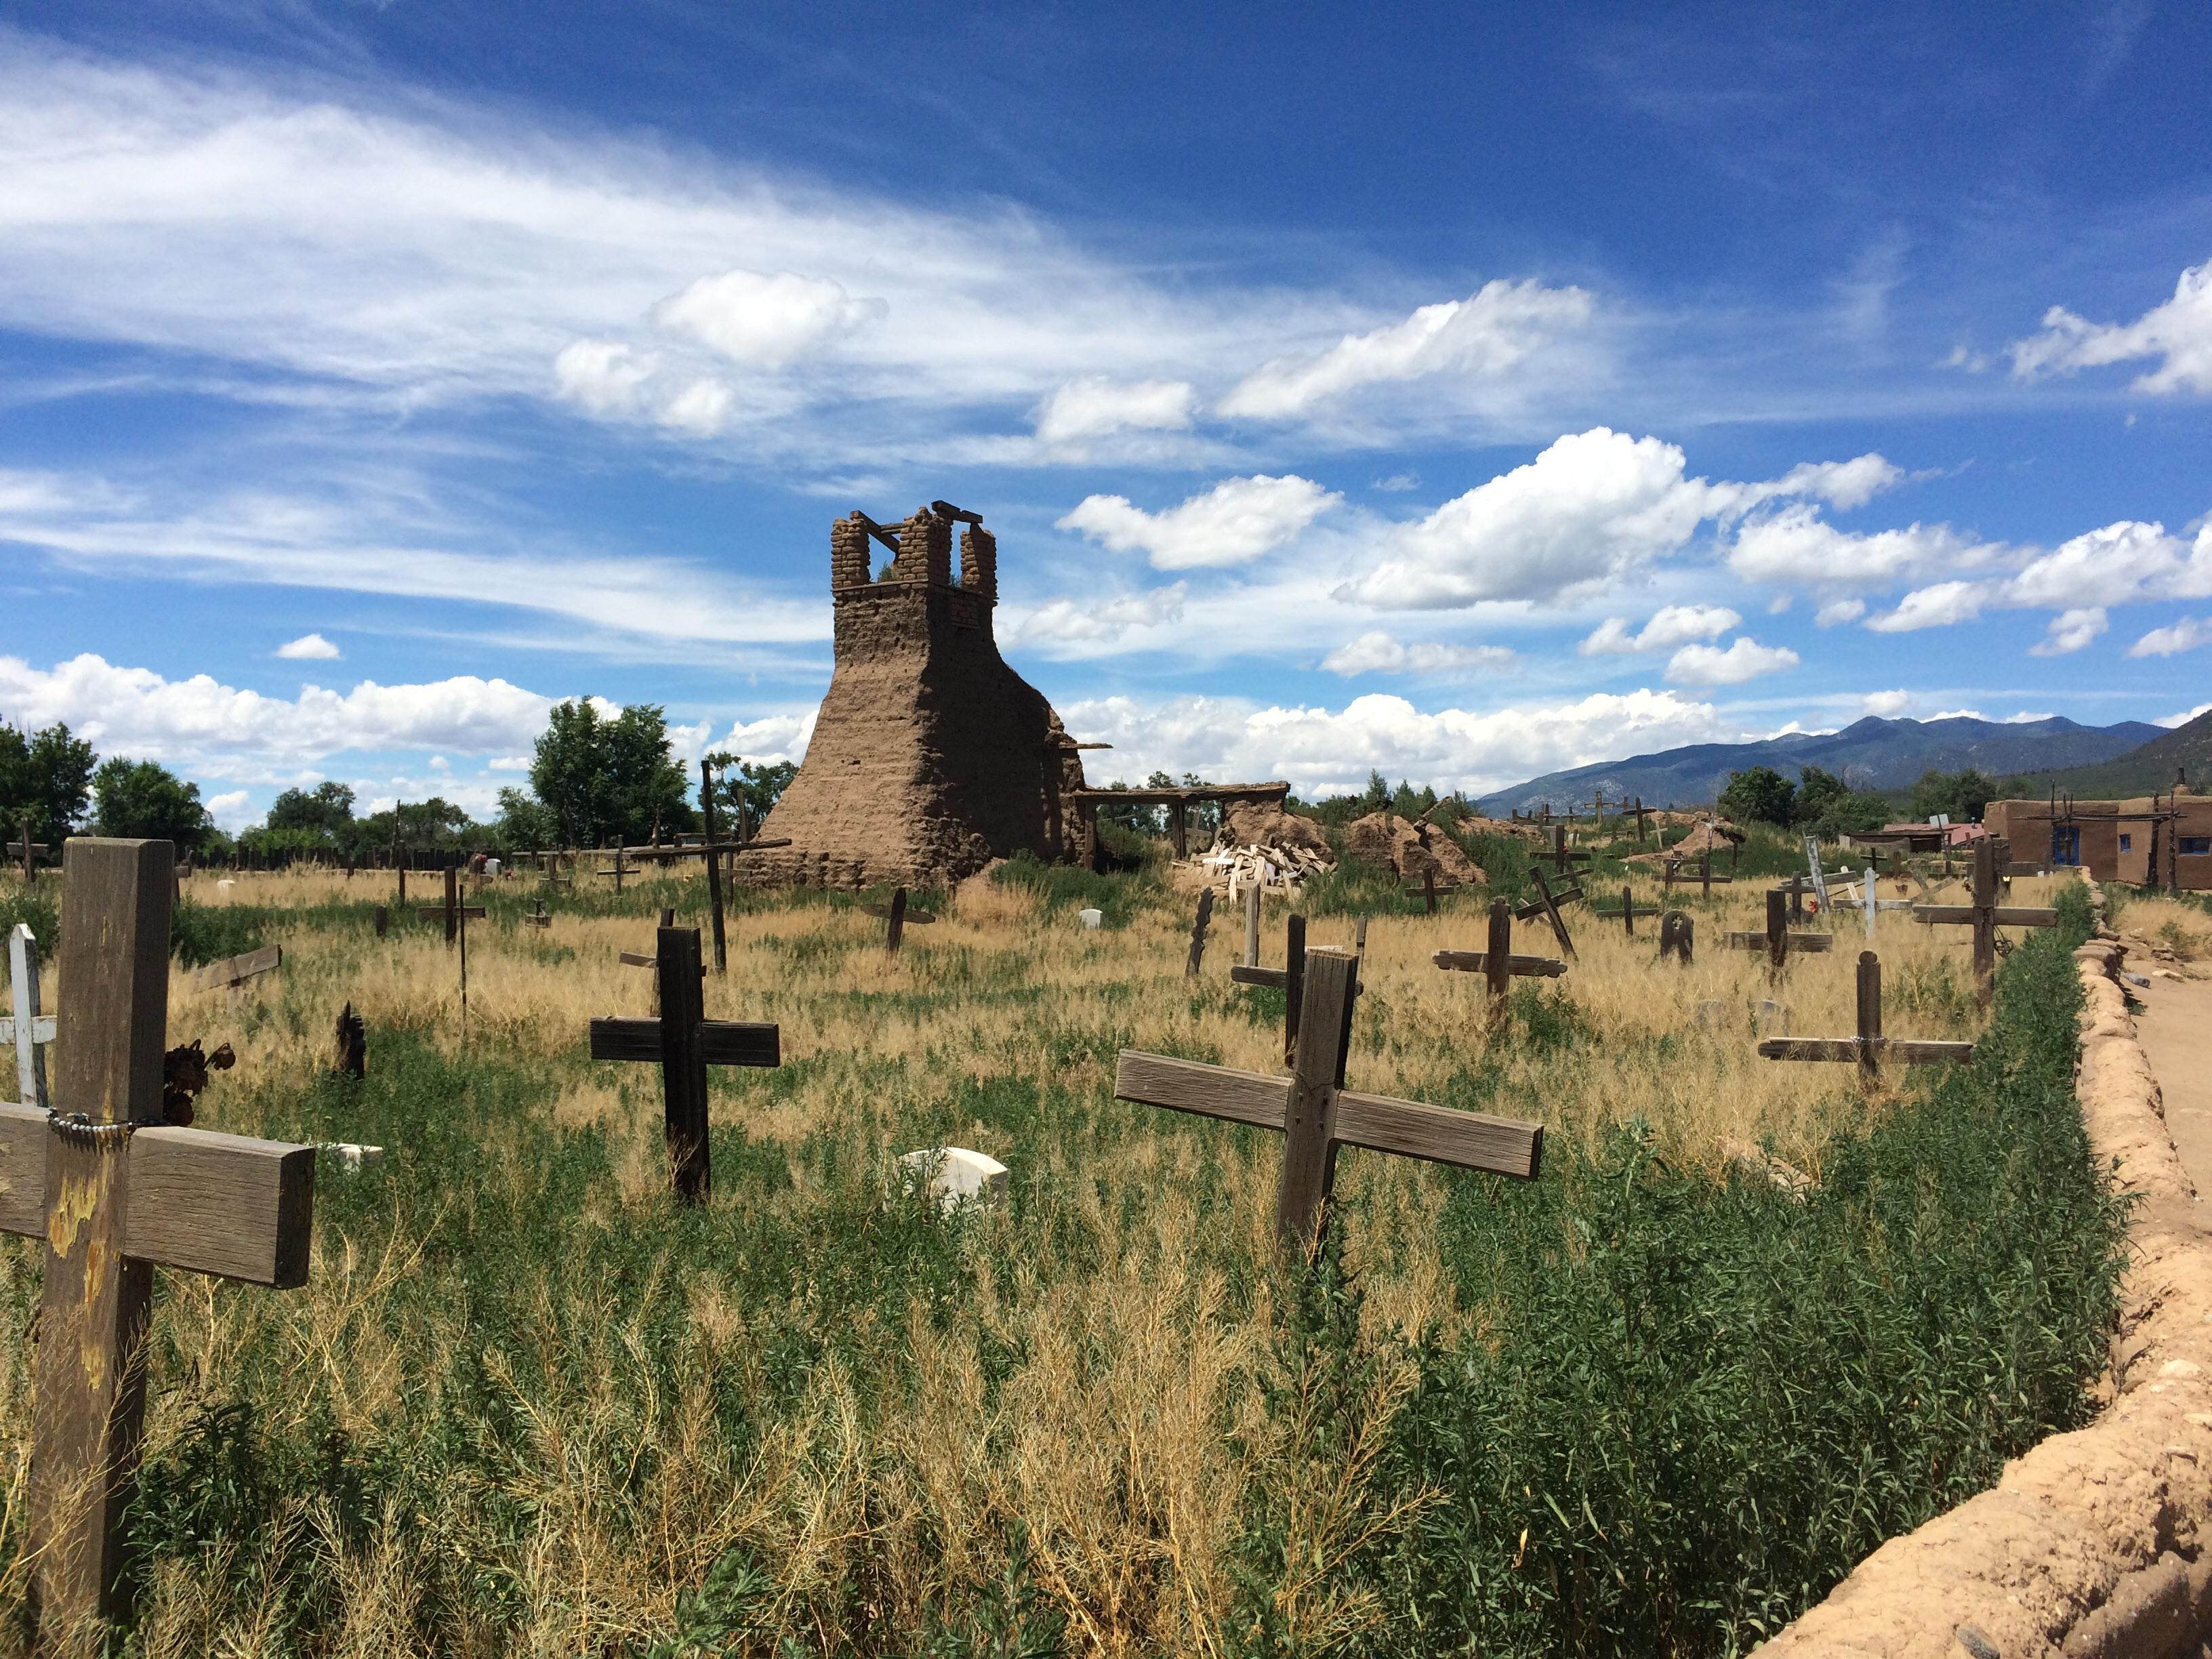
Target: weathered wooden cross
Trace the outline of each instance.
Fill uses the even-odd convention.
[[[550,928],[553,918],[546,910],[544,899],[541,894],[535,901],[532,910],[525,914],[522,919],[526,925],[539,928]]]
[[[1560,904],[1581,900],[1584,896],[1577,885],[1554,895],[1540,866],[1532,865],[1529,872],[1538,885],[1540,899],[1524,903],[1513,913],[1516,920],[1531,920],[1540,915],[1547,918],[1565,956],[1570,959],[1577,958],[1559,908]]]
[[[1254,963],[1233,964],[1230,975],[1233,983],[1282,989],[1285,996],[1285,1051],[1286,1065],[1291,1064],[1296,1054],[1297,1035],[1302,1012],[1304,966],[1306,957],[1304,916],[1293,913],[1287,918],[1285,967],[1273,969]]]
[[[1711,849],[1708,848],[1702,852],[1694,876],[1699,885],[1701,896],[1709,897],[1713,884],[1731,884],[1733,876],[1714,874],[1711,866]],[[1671,888],[1680,871],[1680,860],[1679,856],[1666,861],[1662,867],[1662,893],[1671,895]]]
[[[1425,1103],[1351,1091],[1343,1087],[1357,976],[1356,960],[1343,951],[1316,949],[1305,955],[1298,1042],[1290,1077],[1275,1077],[1125,1049],[1119,1056],[1115,1091],[1119,1099],[1278,1130],[1285,1139],[1276,1213],[1278,1244],[1289,1257],[1309,1256],[1321,1239],[1333,1186],[1336,1148],[1349,1145],[1528,1179],[1539,1172],[1542,1135],[1541,1125],[1443,1109]]]
[[[27,812],[22,816],[19,841],[7,844],[6,851],[9,857],[20,860],[22,880],[27,884],[35,882],[37,868],[36,860],[47,855],[50,850],[47,844],[32,842],[30,834],[33,816]]]
[[[1566,973],[1566,963],[1558,959],[1513,955],[1510,950],[1513,915],[1509,902],[1501,897],[1492,901],[1486,950],[1480,951],[1440,950],[1431,957],[1435,967],[1448,970],[1484,973],[1486,979],[1491,1017],[1493,1023],[1504,1018],[1514,976],[1558,977]]]
[[[449,866],[445,872],[443,902],[435,906],[418,907],[418,917],[428,920],[443,918],[446,940],[448,948],[453,948],[465,934],[465,919],[484,917],[487,910],[481,905],[464,905],[459,900],[457,869]]]
[[[228,1004],[234,1011],[241,1003],[244,986],[258,975],[273,971],[283,964],[282,946],[270,945],[205,966],[194,975],[195,989],[225,988],[228,993]]]
[[[706,1068],[711,1065],[773,1067],[780,1065],[780,1031],[777,1024],[708,1020],[703,1012],[703,967],[698,929],[664,926],[659,931],[656,956],[658,1018],[593,1018],[589,1025],[590,1055],[594,1060],[659,1061],[662,1071],[665,1136],[670,1155],[672,1188],[682,1202],[704,1203],[711,1188]]]
[[[1424,866],[1420,881],[1408,884],[1405,890],[1409,896],[1424,899],[1426,915],[1438,915],[1440,894],[1456,890],[1460,884],[1455,881],[1438,882],[1436,866],[1431,864]]]
[[[35,1563],[30,1609],[45,1640],[58,1649],[97,1635],[94,1620],[122,1617],[130,1606],[122,1517],[137,1476],[146,1388],[152,1268],[159,1265],[283,1289],[306,1283],[312,1230],[314,1148],[161,1125],[173,858],[170,842],[73,839],[64,847],[61,969],[69,1006],[57,1051],[52,1114],[29,1103],[0,1104],[0,1230],[45,1240],[44,1280],[33,1368],[31,1492],[23,1557]]]
[[[1661,914],[1657,907],[1636,908],[1631,886],[1624,885],[1621,894],[1621,906],[1617,908],[1606,908],[1592,905],[1589,913],[1604,920],[1623,919],[1626,933],[1631,939],[1634,937],[1633,922],[1638,916],[1649,917]]]
[[[932,924],[937,919],[934,914],[909,904],[906,888],[901,886],[895,889],[890,904],[871,904],[861,907],[866,914],[886,922],[886,951],[895,955],[901,950],[904,926]]]
[[[40,1047],[54,1042],[57,1030],[56,1018],[42,1012],[38,953],[35,937],[27,924],[18,923],[10,930],[9,951],[11,989],[11,1013],[0,1020],[0,1047],[12,1046],[15,1051],[17,1099],[22,1103],[44,1109],[48,1103],[46,1063]]]
[[[1210,884],[1200,891],[1186,967],[1186,978],[1195,978],[1200,970],[1213,904],[1213,890]]]
[[[1833,934],[1790,932],[1788,926],[1788,896],[1782,889],[1771,889],[1766,895],[1765,927],[1763,932],[1732,931],[1727,936],[1728,949],[1765,951],[1771,972],[1779,974],[1786,965],[1790,953],[1821,953],[1833,950]]]
[[[1998,906],[1997,901],[2000,850],[1995,838],[1984,838],[1974,849],[1969,903],[1964,906],[1914,906],[1911,911],[1915,921],[1925,925],[1970,925],[1973,927],[1972,961],[1978,1003],[1986,1008],[1993,994],[1998,927],[2006,926],[2031,927],[2056,926],[2059,918],[2055,908]]]
[[[1555,872],[1564,878],[1571,874],[1573,865],[1591,863],[1593,856],[1590,853],[1578,849],[1571,850],[1566,845],[1566,828],[1565,824],[1554,824],[1553,829],[1553,843],[1550,851],[1538,855],[1540,859],[1548,859],[1553,865]]]
[[[1881,1060],[1887,1057],[1904,1064],[1970,1063],[1975,1046],[1972,1042],[1889,1039],[1882,1034],[1880,961],[1875,951],[1863,951],[1856,963],[1856,1036],[1848,1038],[1771,1038],[1759,1042],[1757,1052],[1764,1058],[1789,1060],[1856,1062],[1862,1083],[1878,1083]]]
[[[592,872],[597,878],[611,878],[614,883],[614,891],[617,896],[621,894],[627,872],[624,862],[625,850],[619,837],[613,849],[615,861],[611,869],[600,869]]]

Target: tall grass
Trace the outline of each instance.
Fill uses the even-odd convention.
[[[210,1127],[388,1147],[362,1176],[321,1170],[313,1281],[290,1295],[160,1275],[145,1476],[129,1521],[144,1564],[138,1654],[801,1654],[1729,1651],[1811,1597],[1875,1540],[1989,1479],[2002,1455],[2076,1415],[2108,1324],[2117,1222],[2070,1115],[2071,1001],[2062,938],[2042,935],[2008,958],[1980,1064],[1860,1097],[1846,1067],[1771,1066],[1751,1053],[1754,1003],[1778,993],[1799,1031],[1850,1030],[1850,951],[1794,963],[1780,987],[1709,936],[1756,914],[1752,886],[1698,900],[1698,961],[1662,967],[1651,938],[1577,921],[1581,961],[1564,981],[1519,988],[1503,1029],[1480,1018],[1480,984],[1427,965],[1439,945],[1480,942],[1475,909],[1378,920],[1370,931],[1352,1061],[1354,1085],[1547,1121],[1547,1173],[1529,1187],[1348,1151],[1331,1254],[1318,1273],[1285,1275],[1270,1248],[1276,1137],[1113,1102],[1113,1054],[1133,1045],[1268,1071],[1279,1066],[1280,1002],[1182,971],[1188,908],[1156,887],[1013,872],[952,894],[896,959],[849,899],[733,895],[729,976],[708,979],[708,1013],[781,1023],[785,1066],[713,1075],[714,1201],[691,1211],[668,1201],[654,1069],[587,1060],[588,1018],[647,1011],[651,974],[622,966],[663,902],[702,915],[696,878],[554,896],[551,929],[520,926],[533,886],[499,884],[471,933],[467,1036],[438,925],[398,914],[380,942],[368,922],[390,878],[268,875],[194,892],[287,948],[240,1006],[173,984],[170,1039],[231,1040],[240,1060],[201,1101]],[[20,1240],[0,1250],[0,1592],[18,1605],[27,1357],[40,1257]],[[1883,921],[1899,1035],[1973,1035],[1960,939]],[[995,1153],[1013,1168],[1006,1206],[939,1214],[894,1178],[893,1153],[948,1141]],[[328,1076],[327,1034],[342,1000],[369,1019],[368,1078]],[[1741,1172],[1736,1143],[1767,1143],[1819,1183],[1802,1200]],[[1315,944],[1348,944],[1348,918],[1316,919]],[[1072,913],[1089,900],[1117,926],[1089,933]]]

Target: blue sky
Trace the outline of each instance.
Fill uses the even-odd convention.
[[[1542,8],[1504,19],[1465,8],[816,7],[0,4],[0,714],[177,766],[235,828],[287,785],[341,778],[369,805],[438,792],[484,811],[561,696],[665,704],[685,749],[796,755],[830,671],[827,525],[854,507],[887,520],[937,497],[981,512],[1001,538],[1000,643],[1115,777],[1165,769],[1352,787],[1370,769],[1478,792],[1542,771],[1674,744],[1838,726],[1865,713],[2177,720],[2202,705],[2212,615],[2212,130],[2203,97],[2212,11],[2200,3],[2085,8]]]

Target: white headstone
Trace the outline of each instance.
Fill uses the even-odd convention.
[[[1006,1200],[1008,1167],[981,1152],[955,1146],[921,1149],[901,1155],[898,1161],[902,1168],[914,1172],[916,1179],[943,1209],[951,1209],[966,1201],[996,1206]]]
[[[348,1174],[359,1173],[363,1168],[372,1166],[380,1162],[385,1150],[382,1146],[349,1143],[319,1143],[318,1150],[332,1155],[337,1158]]]
[[[483,873],[488,877],[495,878],[500,876],[502,867],[501,860],[496,858],[486,858],[483,867]]]
[[[1079,919],[1085,929],[1097,929],[1103,922],[1103,912],[1097,908],[1085,908],[1078,912]]]

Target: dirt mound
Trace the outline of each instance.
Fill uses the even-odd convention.
[[[1417,882],[1431,869],[1442,884],[1487,884],[1484,872],[1443,830],[1432,824],[1418,825],[1395,814],[1378,812],[1354,821],[1346,830],[1346,854],[1394,871],[1402,878]]]
[[[1221,831],[1216,844],[1243,848],[1249,847],[1298,848],[1319,854],[1332,862],[1334,856],[1322,827],[1314,820],[1285,811],[1277,801],[1232,801],[1226,804]]]

